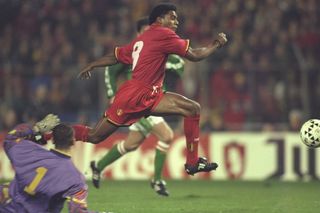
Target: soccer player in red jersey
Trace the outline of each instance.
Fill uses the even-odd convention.
[[[199,61],[207,57],[223,46],[227,41],[226,35],[222,32],[207,46],[199,48],[193,48],[189,46],[189,40],[181,39],[175,32],[179,23],[175,5],[164,3],[153,8],[149,16],[149,20],[150,28],[140,35],[127,45],[115,48],[114,52],[108,54],[87,65],[77,76],[82,79],[89,79],[94,68],[113,65],[117,63],[132,64],[132,79],[125,82],[119,89],[115,96],[114,101],[94,128],[90,128],[82,125],[74,125],[76,139],[93,143],[99,143],[105,139],[121,126],[127,126],[132,124],[141,118],[151,115],[159,116],[176,115],[180,115],[184,116],[184,130],[186,138],[187,148],[187,157],[185,167],[186,172],[191,176],[198,172],[208,172],[216,169],[218,165],[215,163],[209,163],[205,157],[198,157],[200,104],[177,93],[161,91],[165,73],[165,64],[169,54],[176,54],[189,60],[194,62]]]

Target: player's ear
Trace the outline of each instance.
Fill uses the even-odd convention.
[[[162,24],[163,24],[164,18],[164,17],[159,16],[158,18],[157,16],[156,22]]]

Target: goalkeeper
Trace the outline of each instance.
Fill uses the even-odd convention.
[[[129,127],[129,135],[125,140],[113,146],[109,152],[96,164],[93,160],[90,165],[93,173],[92,180],[95,187],[99,189],[100,175],[103,169],[127,153],[138,148],[144,140],[150,133],[155,135],[158,139],[156,147],[156,153],[154,163],[154,177],[151,181],[151,186],[159,195],[168,196],[169,194],[166,188],[166,184],[162,177],[162,172],[166,156],[169,146],[173,139],[173,132],[172,130],[162,117],[154,116],[149,116],[149,117],[140,119],[140,120]],[[105,82],[107,89],[107,95],[111,102],[112,101],[117,89],[125,81],[131,77],[131,66],[125,65],[120,63],[106,68],[105,71]],[[180,77],[184,70],[184,62],[182,58],[176,55],[169,55],[166,65],[166,71]],[[137,29],[138,35],[145,31],[149,27],[148,18],[142,18],[137,23]]]
[[[64,201],[68,201],[68,208],[70,213],[92,213],[94,212],[87,210],[86,196],[87,198],[87,186],[83,176],[74,166],[70,158],[70,149],[74,142],[74,134],[72,128],[64,124],[60,124],[59,118],[55,115],[49,114],[41,121],[32,127],[27,124],[19,124],[5,136],[4,149],[12,164],[15,170],[15,178],[9,183],[0,185],[0,213],[7,213],[45,212],[58,213],[63,209]],[[46,143],[43,135],[47,132],[52,130],[55,149],[48,150],[41,146]]]

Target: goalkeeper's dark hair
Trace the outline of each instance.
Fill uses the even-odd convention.
[[[144,18],[140,18],[136,23],[136,28],[137,32],[140,32],[142,30],[143,26],[149,25],[149,21],[148,17],[142,17]]]
[[[149,25],[153,24],[156,20],[158,17],[162,17],[170,11],[177,11],[177,9],[175,5],[170,3],[161,3],[153,8],[149,16]]]
[[[58,149],[67,149],[71,147],[73,145],[74,141],[74,133],[73,128],[67,125],[62,123],[53,128],[52,132],[53,140],[54,145],[55,143],[55,148]]]

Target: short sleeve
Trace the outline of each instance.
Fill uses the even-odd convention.
[[[115,51],[115,55],[118,61],[125,64],[132,64],[132,49],[130,45],[125,45],[127,46],[120,47],[116,47],[114,51]]]
[[[180,56],[184,57],[189,47],[189,40],[180,38],[176,33],[170,30],[169,29],[166,33],[164,42],[163,49],[166,54],[176,54]]]

